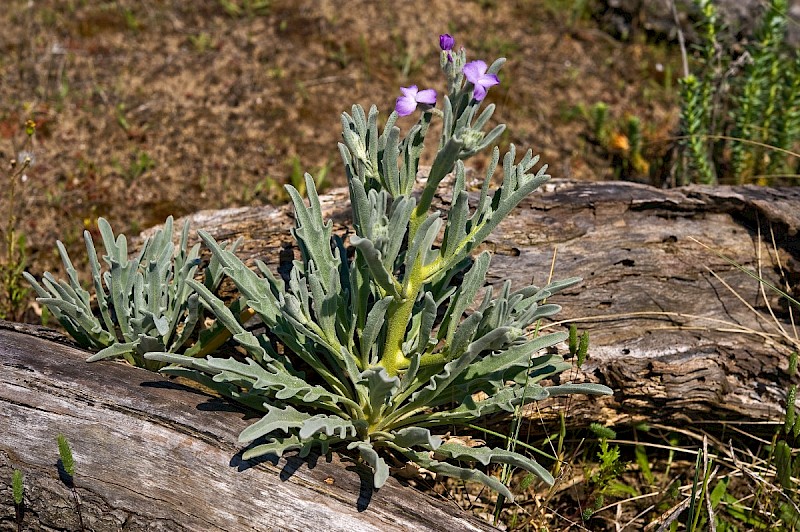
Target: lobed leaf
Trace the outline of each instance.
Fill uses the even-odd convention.
[[[426,419],[422,419],[416,422],[428,426],[456,423],[464,423],[471,422],[479,418],[504,411],[512,414],[516,407],[525,403],[542,400],[549,396],[548,390],[536,384],[530,384],[505,387],[482,401],[476,401],[469,392],[456,395],[454,399],[458,406],[449,410],[438,411],[428,415]]]
[[[356,427],[351,421],[338,416],[333,416],[322,414],[318,414],[309,418],[302,423],[298,435],[301,440],[306,440],[319,433],[323,433],[327,436],[336,436],[340,439],[344,440],[355,437],[357,433]]]
[[[557,332],[540,336],[497,353],[493,353],[472,363],[465,371],[459,382],[464,383],[477,383],[503,374],[511,368],[521,368],[534,370],[542,366],[559,362],[563,360],[559,355],[544,355],[534,358],[535,354],[542,350],[555,345],[566,340],[568,336],[568,332]]]
[[[505,497],[510,501],[514,499],[513,495],[510,491],[499,479],[487,475],[481,471],[473,468],[461,467],[446,462],[433,459],[427,452],[417,452],[401,448],[397,448],[398,451],[417,464],[426,469],[441,475],[466,481],[478,482],[497,492]]]
[[[395,393],[400,387],[400,378],[396,377],[390,377],[385,368],[381,366],[368,368],[359,375],[358,383],[364,385],[367,391],[367,395],[368,405],[367,409],[369,419],[373,421],[378,420],[386,407],[390,404]]]
[[[378,454],[369,442],[357,441],[349,444],[347,449],[357,449],[362,457],[373,469],[373,484],[375,488],[379,488],[384,485],[389,476],[389,469],[385,461]]]
[[[314,446],[319,446],[321,454],[327,454],[330,445],[339,441],[335,439],[313,438],[302,442],[296,435],[291,435],[284,437],[277,437],[269,439],[266,443],[253,446],[246,450],[242,455],[243,460],[249,460],[266,455],[274,455],[280,458],[285,452],[300,449],[299,457],[304,458],[310,454]]]
[[[391,441],[396,445],[401,447],[410,448],[416,446],[421,446],[431,450],[436,450],[442,443],[442,439],[438,436],[432,436],[428,429],[414,426],[415,427],[406,427],[393,432],[395,438]]]
[[[288,405],[284,409],[270,405],[265,405],[267,409],[267,413],[260,419],[243,430],[239,435],[238,440],[243,443],[248,443],[256,439],[276,431],[282,431],[288,433],[292,433],[292,429],[298,429],[302,427],[305,422],[312,418],[312,415],[305,412],[301,412]]]
[[[455,443],[445,443],[436,450],[436,453],[451,458],[462,460],[476,461],[484,465],[492,463],[499,463],[506,464],[522,468],[536,475],[549,485],[553,485],[554,479],[550,473],[533,459],[524,456],[518,453],[499,448],[479,447],[469,447]]]
[[[349,402],[347,398],[337,394],[321,386],[310,384],[301,378],[287,373],[270,371],[250,359],[245,363],[229,358],[215,358],[209,357],[206,361],[206,367],[216,373],[214,379],[219,381],[245,377],[254,389],[268,390],[277,399],[281,401],[291,400],[304,402],[314,406],[333,405],[343,402]]]
[[[479,289],[483,286],[491,259],[490,253],[484,251],[476,257],[472,266],[466,274],[458,290],[449,305],[440,328],[440,337],[442,336],[441,331],[445,331],[446,335],[445,337],[447,344],[452,344],[453,338],[461,320],[462,315],[473,301]]]
[[[474,360],[483,350],[491,350],[495,344],[505,342],[509,331],[504,328],[496,330],[473,342],[469,346],[461,356],[445,364],[441,372],[430,378],[428,385],[413,393],[409,403],[402,410],[406,411],[429,404],[438,396],[446,391],[448,387]]]

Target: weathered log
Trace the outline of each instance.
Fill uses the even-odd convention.
[[[242,461],[235,437],[251,421],[239,410],[222,401],[149,372],[118,363],[86,364],[86,352],[46,339],[59,337],[40,330],[25,334],[2,327],[25,328],[0,321],[0,465],[0,530],[18,530],[10,485],[13,468],[24,473],[25,497],[22,530],[163,531],[317,530],[357,532],[396,530],[489,530],[493,528],[448,502],[434,499],[393,479],[373,493],[370,474],[336,456],[307,460],[289,457],[276,463]],[[74,484],[80,507],[59,468],[56,435],[63,433],[71,444],[76,465]]]
[[[640,29],[660,37],[676,40],[678,29],[673,11],[673,4],[677,9],[678,21],[681,30],[689,41],[698,44],[703,43],[703,37],[699,35],[692,22],[701,18],[700,10],[692,0],[602,0],[595,4],[594,15],[607,30],[616,35],[627,36],[633,31]],[[752,38],[760,24],[764,13],[768,8],[766,4],[757,0],[715,0],[714,4],[718,12],[720,20],[732,34],[744,38]],[[800,34],[796,22],[800,17],[800,0],[789,0],[787,14],[790,21],[787,30],[789,43],[796,47],[800,42]]]
[[[800,189],[789,188],[692,186],[669,190],[622,182],[589,183],[554,180],[525,200],[495,231],[483,247],[494,252],[489,278],[496,283],[509,278],[518,287],[535,279],[538,285],[546,281],[555,249],[554,279],[580,275],[585,282],[551,300],[564,306],[559,319],[575,321],[592,335],[589,361],[569,379],[600,382],[615,389],[614,398],[576,398],[539,405],[534,416],[552,420],[557,410],[569,407],[569,424],[580,425],[596,419],[607,423],[710,421],[767,421],[779,418],[790,381],[786,372],[791,348],[775,331],[756,281],[693,239],[698,240],[748,268],[757,269],[760,252],[764,277],[780,285],[776,272],[775,251],[792,284],[800,278]],[[289,231],[293,224],[290,206],[265,206],[200,212],[190,217],[193,228],[206,230],[221,241],[245,237],[237,253],[246,260],[260,259],[285,275],[296,252]],[[349,203],[346,190],[336,189],[321,197],[323,209],[341,235],[349,228]],[[766,293],[782,326],[791,334],[786,305]],[[759,311],[760,317],[747,308],[739,297]]]
[[[592,334],[591,357],[581,370],[572,372],[564,379],[601,382],[616,390],[613,398],[577,398],[537,405],[535,416],[551,420],[560,409],[568,408],[570,424],[582,424],[595,419],[609,423],[775,420],[782,412],[790,347],[712,274],[717,273],[741,298],[763,314],[767,311],[755,281],[691,238],[695,238],[751,269],[761,252],[765,276],[777,283],[771,246],[757,236],[774,234],[774,248],[792,284],[800,277],[800,190],[751,187],[690,187],[667,191],[629,183],[581,183],[554,180],[529,198],[501,224],[484,246],[494,252],[490,281],[511,280],[514,285],[546,281],[557,248],[553,278],[582,275],[585,282],[551,300],[565,306],[560,318],[575,321]],[[241,410],[153,374],[115,363],[83,364],[84,352],[28,335],[0,330],[0,477],[9,479],[14,466],[26,472],[26,529],[75,529],[80,526],[71,494],[58,478],[55,435],[62,432],[72,441],[77,463],[76,483],[85,529],[289,530],[488,529],[486,525],[402,486],[394,479],[370,498],[369,477],[335,457],[309,464],[294,458],[277,463],[248,464],[237,459],[236,435],[248,422]],[[293,223],[289,206],[206,211],[192,216],[193,229],[205,229],[220,241],[245,236],[238,253],[247,260],[262,259],[279,272],[286,272],[295,253],[288,230]],[[345,190],[336,190],[322,197],[324,209],[342,235],[347,232],[349,209]],[[14,529],[10,489],[3,487],[0,522],[5,529]],[[777,319],[790,332],[785,307],[776,306]]]

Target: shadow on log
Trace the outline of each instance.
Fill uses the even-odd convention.
[[[564,306],[557,319],[574,321],[591,334],[590,358],[582,370],[568,375],[569,380],[601,382],[615,390],[614,398],[576,397],[540,403],[532,416],[534,422],[557,420],[557,411],[568,407],[568,425],[579,426],[594,421],[613,424],[647,421],[655,423],[776,421],[784,410],[784,397],[790,383],[787,371],[791,349],[774,324],[756,280],[737,269],[693,238],[753,271],[758,269],[761,256],[762,275],[778,286],[784,286],[777,274],[777,257],[796,293],[800,272],[800,188],[693,186],[667,190],[626,182],[585,183],[554,179],[524,200],[492,234],[483,247],[494,253],[488,279],[496,284],[510,278],[514,286],[546,282],[556,249],[554,279],[580,275],[585,282],[549,301]],[[284,276],[297,256],[289,230],[294,225],[290,206],[268,206],[200,212],[190,217],[193,229],[204,229],[221,241],[244,237],[238,255],[249,262],[259,258]],[[320,197],[324,213],[334,221],[334,231],[345,235],[350,225],[349,201],[346,189],[336,189]],[[786,302],[767,291],[767,298],[784,330],[793,335]],[[440,206],[450,198],[439,197]]]
[[[15,468],[24,472],[25,512],[22,530],[81,530],[102,531],[198,531],[283,530],[302,531],[383,532],[387,530],[494,530],[489,525],[460,511],[453,503],[434,499],[391,478],[384,487],[373,493],[371,474],[336,456],[307,460],[289,457],[273,463],[241,461],[237,434],[253,420],[229,404],[149,372],[120,363],[84,363],[88,353],[54,341],[58,336],[46,331],[0,321],[0,476],[3,480],[0,501],[0,530],[17,530],[9,481]],[[80,515],[71,490],[60,480],[56,436],[63,433],[72,446],[76,467],[74,482],[80,503]]]

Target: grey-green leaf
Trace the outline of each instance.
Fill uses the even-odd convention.
[[[551,396],[578,394],[597,395],[613,395],[613,390],[605,385],[590,383],[574,384],[568,383],[560,385],[547,387],[546,389]]]
[[[278,430],[288,433],[293,429],[298,429],[302,427],[305,422],[312,418],[310,414],[299,411],[288,405],[283,409],[270,405],[266,405],[267,413],[260,419],[243,430],[239,435],[238,440],[243,443],[247,443]]]
[[[462,460],[477,461],[484,465],[492,463],[500,463],[507,464],[522,468],[536,475],[549,485],[554,484],[554,479],[550,473],[537,462],[518,453],[499,448],[479,447],[469,447],[455,443],[445,443],[438,448],[436,452],[451,458]]]
[[[356,429],[352,422],[341,417],[322,414],[312,416],[303,422],[298,434],[301,440],[305,440],[319,433],[323,433],[327,436],[336,436],[342,440],[354,437],[356,436]]]
[[[394,434],[395,437],[393,443],[401,447],[409,448],[415,446],[422,446],[431,450],[436,450],[442,443],[442,439],[438,436],[433,436],[428,429],[420,427],[406,427],[396,431]]]
[[[373,484],[375,488],[379,488],[384,485],[389,476],[389,469],[386,463],[377,453],[370,443],[358,441],[348,445],[348,449],[357,449],[366,462],[373,468]]]

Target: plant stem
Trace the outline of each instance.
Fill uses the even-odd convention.
[[[18,301],[15,293],[18,285],[18,279],[14,279],[19,275],[18,263],[23,260],[17,257],[16,212],[16,186],[17,180],[30,164],[31,159],[27,158],[20,163],[12,159],[8,181],[8,215],[4,232],[6,252],[5,260],[0,265],[1,280],[5,294],[5,309],[0,307],[0,311],[7,310],[9,315],[7,318],[14,320],[16,319]]]
[[[9,208],[5,231],[6,247],[6,266],[11,266],[14,256],[14,248],[16,216],[14,207],[15,205],[16,180],[19,175],[29,165],[29,160],[26,159],[23,163],[21,168],[10,173],[8,187],[8,204]],[[12,170],[16,167],[16,161],[12,161]]]
[[[407,326],[411,317],[414,305],[422,285],[420,271],[417,264],[409,274],[409,278],[403,290],[403,299],[390,305],[387,313],[388,329],[380,364],[385,368],[390,376],[395,376],[400,369],[407,367],[410,361],[403,353],[402,346],[405,336]]]
[[[204,358],[218,350],[232,335],[230,331],[226,328],[221,330],[210,339],[206,345],[192,355],[197,358]],[[246,307],[239,315],[238,320],[240,324],[244,324],[255,315],[255,311],[248,307]]]

